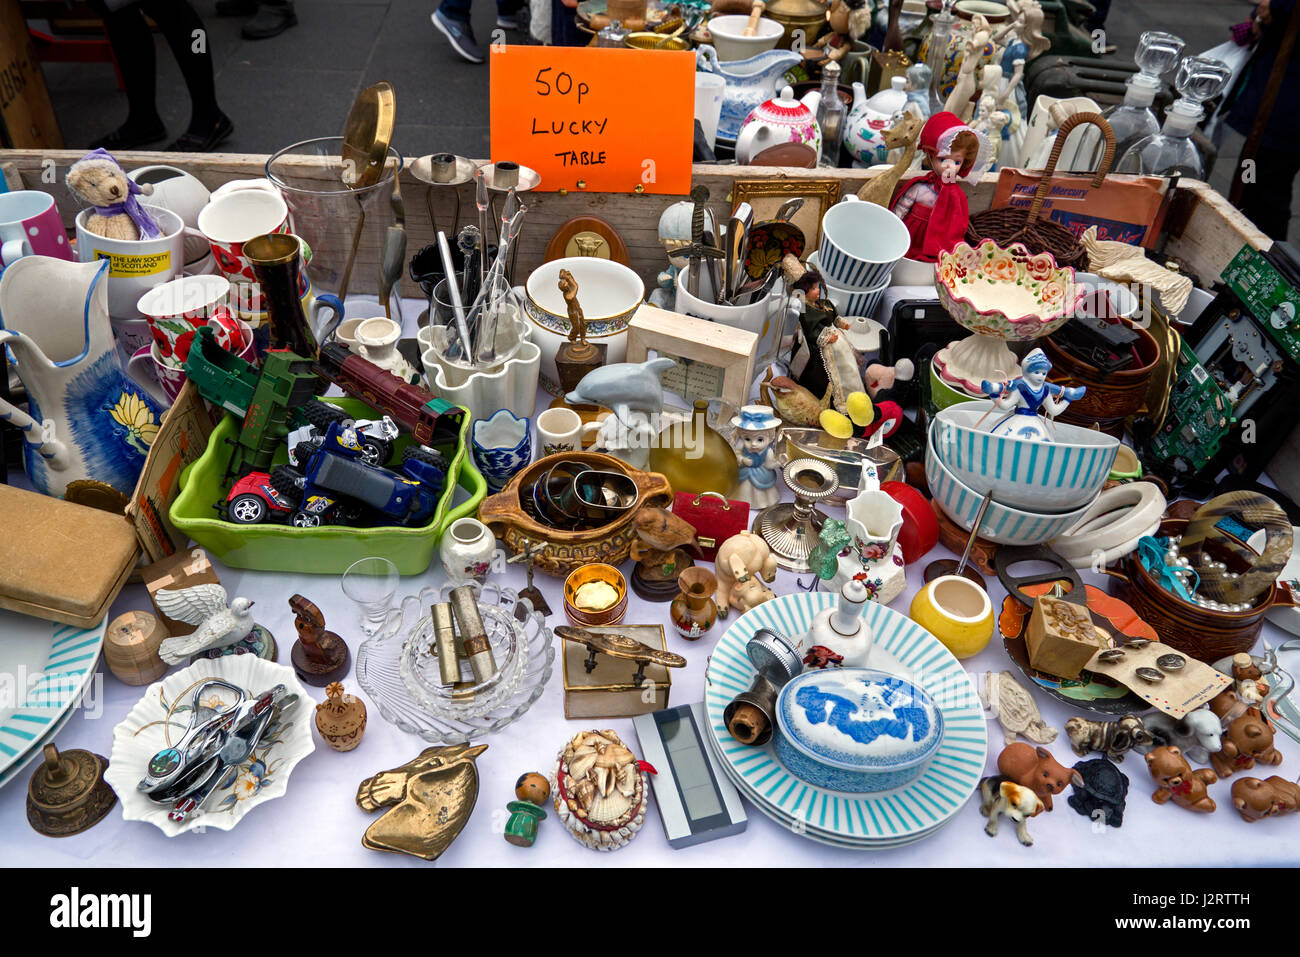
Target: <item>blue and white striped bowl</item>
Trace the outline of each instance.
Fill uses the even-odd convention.
[[[968,802],[983,775],[988,746],[986,724],[972,678],[939,640],[902,614],[872,601],[861,612],[877,646],[890,653],[912,672],[911,678],[931,696],[943,714],[942,744],[919,777],[902,787],[884,792],[852,794],[825,789],[798,779],[777,759],[773,743],[759,748],[743,745],[732,738],[722,717],[728,702],[751,684],[755,672],[745,653],[746,643],[758,628],[767,627],[789,636],[805,633],[818,611],[832,606],[837,598],[826,591],[778,596],[743,615],[720,637],[710,660],[704,698],[709,719],[706,732],[730,779],[763,813],[809,839],[862,850],[899,846],[932,836]]]
[[[807,257],[807,263],[822,273],[827,294],[837,309],[840,315],[872,318],[889,285],[888,279],[878,287],[870,289],[850,289],[839,286],[826,278],[820,264],[819,253],[815,251]]]
[[[852,197],[831,207],[824,216],[818,252],[821,274],[833,285],[852,290],[869,290],[888,284],[893,270],[909,248],[910,238],[907,228],[893,212],[876,204],[859,201]]]
[[[1003,413],[992,412],[992,403],[986,399],[953,404],[936,414],[934,444],[944,466],[967,487],[982,496],[992,489],[996,503],[1042,513],[1071,511],[1088,504],[1098,495],[1112,468],[1120,443],[1116,438],[1100,432],[1056,422],[1050,428],[1055,440],[1044,442],[1011,436],[989,434],[987,427]]]
[[[1018,509],[1002,504],[995,499],[990,503],[977,536],[999,544],[1014,545],[1033,545],[1048,542],[1067,531],[1081,519],[1092,500],[1070,511],[1058,513],[1045,513]],[[939,458],[935,446],[935,436],[933,428],[927,443],[925,465],[927,482],[934,500],[947,515],[964,530],[969,532],[973,528],[978,510],[985,494],[975,491],[955,477]]]

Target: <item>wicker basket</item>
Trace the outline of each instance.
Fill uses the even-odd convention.
[[[1011,206],[988,210],[971,217],[965,239],[973,247],[986,238],[992,239],[1004,248],[1014,242],[1023,243],[1031,254],[1047,252],[1053,255],[1058,265],[1087,270],[1086,252],[1069,229],[1049,219],[1039,220],[1042,204],[1050,189],[1062,149],[1070,132],[1078,125],[1091,124],[1100,127],[1105,141],[1105,151],[1091,184],[1092,188],[1099,188],[1112,165],[1115,151],[1115,138],[1109,123],[1097,113],[1078,113],[1066,119],[1059,128],[1048,161],[1028,211]]]

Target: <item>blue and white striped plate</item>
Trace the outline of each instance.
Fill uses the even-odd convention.
[[[755,672],[745,653],[745,645],[758,628],[767,627],[792,637],[805,633],[817,611],[832,605],[836,597],[824,591],[780,596],[741,616],[719,640],[709,663],[706,701],[710,732],[720,758],[744,794],[769,816],[810,829],[832,841],[864,845],[895,846],[926,835],[953,817],[974,793],[983,774],[989,741],[975,684],[956,659],[937,639],[900,613],[870,601],[862,614],[880,646],[894,655],[913,672],[911,677],[933,697],[945,716],[944,743],[921,777],[901,789],[873,794],[849,794],[822,789],[795,778],[776,760],[771,744],[763,748],[748,747],[732,740],[721,717],[729,700],[750,686]]]
[[[83,629],[9,612],[0,612],[0,694],[0,775],[19,762],[29,758],[65,714],[76,705],[96,669],[106,630],[106,619],[91,629]]]

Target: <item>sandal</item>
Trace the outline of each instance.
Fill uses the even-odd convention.
[[[196,153],[211,152],[233,133],[233,122],[223,113],[214,126],[205,134],[200,134],[188,131],[167,147],[167,152],[191,152]]]

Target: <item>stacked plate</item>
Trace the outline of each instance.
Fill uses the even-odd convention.
[[[755,673],[744,648],[757,629],[766,627],[795,639],[807,630],[818,610],[832,606],[836,597],[824,591],[781,596],[745,613],[720,639],[710,660],[706,697],[710,740],[728,777],[761,812],[801,836],[832,846],[862,850],[883,849],[908,845],[931,836],[952,819],[974,793],[983,774],[988,745],[985,723],[974,682],[955,658],[936,638],[900,613],[870,601],[863,613],[877,646],[891,653],[911,671],[910,677],[931,695],[944,715],[943,744],[920,778],[895,790],[866,794],[852,794],[819,788],[794,777],[776,758],[772,744],[758,749],[739,744],[730,736],[722,717],[728,701],[748,688]]]
[[[106,619],[91,629],[82,629],[11,612],[0,612],[0,731],[0,788],[18,776],[71,719],[89,682],[95,674],[104,639]]]

